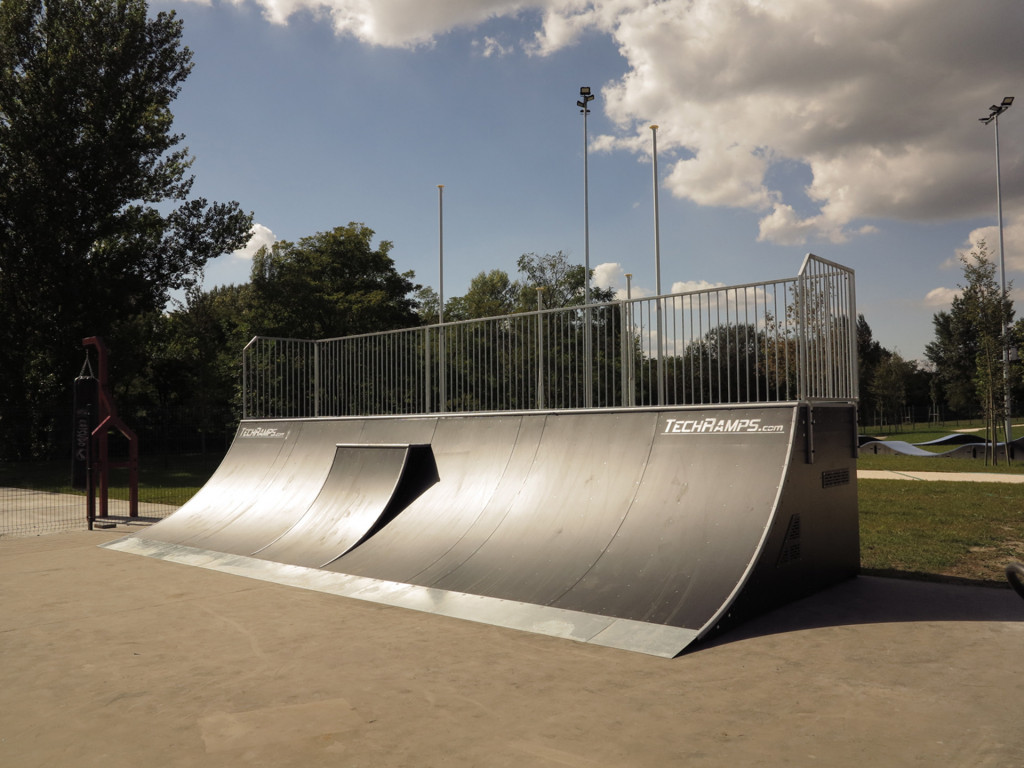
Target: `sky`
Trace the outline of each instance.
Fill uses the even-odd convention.
[[[415,282],[438,289],[443,217],[444,297],[461,296],[478,273],[501,268],[514,277],[520,254],[565,252],[578,265],[585,261],[584,168],[589,199],[589,258],[596,284],[622,291],[631,272],[634,297],[656,294],[652,124],[656,124],[662,292],[793,277],[808,251],[856,270],[857,306],[882,346],[922,362],[935,313],[948,307],[963,278],[959,255],[982,239],[998,264],[996,125],[978,122],[1008,95],[1021,99],[999,118],[999,160],[1006,275],[1018,299],[1024,290],[1024,13],[1022,0],[844,0],[843,4],[805,0],[150,0],[151,12],[176,10],[196,66],[173,106],[175,126],[194,156],[195,194],[217,201],[237,200],[256,221],[249,247],[207,264],[205,286],[248,282],[252,253],[273,240],[293,240],[358,221],[391,243],[397,270],[415,272]],[[593,88],[584,143],[584,118],[576,104],[581,85]]]

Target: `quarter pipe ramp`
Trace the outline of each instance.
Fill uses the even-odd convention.
[[[854,406],[790,404],[746,406],[348,418],[243,422],[219,470],[191,501],[166,520],[105,547],[383,603],[670,657],[713,631],[856,574],[859,562],[855,459],[856,423]]]

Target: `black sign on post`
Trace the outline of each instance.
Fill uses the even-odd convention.
[[[96,423],[98,393],[97,380],[91,376],[80,376],[74,380],[74,406],[72,446],[72,487],[81,490],[87,489],[87,482],[91,436]]]

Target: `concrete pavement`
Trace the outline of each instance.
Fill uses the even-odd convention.
[[[672,661],[404,610],[101,549],[121,529],[0,540],[0,764],[7,766],[394,766],[811,766],[1024,766],[1024,730],[1020,706],[1024,688],[1024,602],[1013,591],[862,577],[752,621]]]

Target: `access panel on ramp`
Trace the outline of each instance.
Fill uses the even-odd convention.
[[[244,422],[222,468],[195,499],[164,522],[106,546],[364,599],[670,657],[715,629],[856,574],[859,566],[855,472],[856,432],[853,406],[783,404],[753,407],[689,408]],[[218,504],[218,485],[234,494]],[[240,477],[249,473],[251,491]]]

